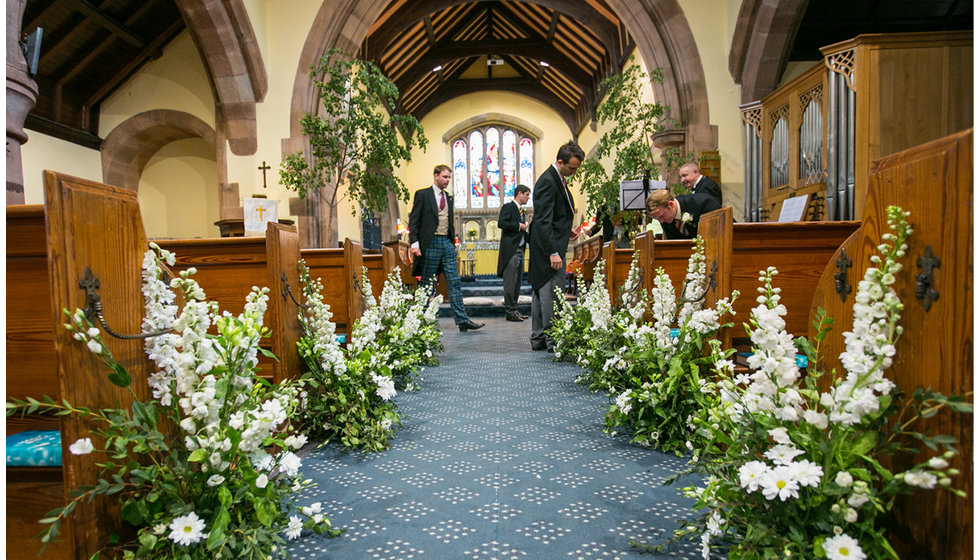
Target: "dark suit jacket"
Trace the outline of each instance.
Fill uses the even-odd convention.
[[[595,217],[595,224],[586,232],[589,237],[596,235],[601,229],[602,237],[602,243],[604,244],[614,240],[615,234],[615,226],[612,217],[608,214],[606,210],[600,210]]]
[[[523,255],[524,248],[520,246],[521,238],[527,243],[527,232],[521,230],[520,225],[525,221],[516,202],[512,200],[501,207],[498,219],[498,226],[502,231],[498,255],[497,276],[502,277],[506,267],[516,252],[520,251]]]
[[[438,225],[438,201],[434,186],[416,191],[414,196],[413,203],[409,218],[409,237],[410,243],[419,242],[419,247],[424,256],[426,249],[431,242]],[[451,240],[455,239],[454,226],[454,211],[453,198],[447,188],[446,193],[446,202],[448,209],[448,235]],[[416,258],[413,263],[413,275],[418,276],[422,274],[422,264],[423,258]]]
[[[702,175],[698,182],[693,189],[691,194],[707,194],[715,198],[720,207],[722,204],[722,193],[719,185],[714,180],[709,177]]]
[[[530,247],[529,280],[534,290],[541,288],[556,273],[550,266],[550,255],[556,253],[564,260],[571,232],[571,228],[574,217],[574,203],[568,190],[563,184],[557,171],[552,164],[538,179],[533,188],[533,204],[534,212],[530,228]]]
[[[680,206],[681,214],[685,213],[689,213],[692,218],[691,222],[687,223],[685,227],[685,233],[682,234],[674,224],[674,222],[665,223],[661,223],[666,239],[692,239],[697,236],[697,228],[701,215],[721,208],[720,204],[712,196],[705,194],[687,194],[677,196],[676,199]]]

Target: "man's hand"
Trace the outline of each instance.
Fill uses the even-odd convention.
[[[411,248],[409,253],[412,257],[416,256],[420,257],[422,253],[420,249],[416,247],[412,247],[414,248]],[[414,260],[413,258],[410,258],[410,262]]]
[[[550,255],[550,265],[552,269],[557,270],[562,269],[562,260],[560,256],[556,255]]]
[[[526,222],[520,224],[520,228],[522,231],[526,231],[527,229],[528,224]]]
[[[574,228],[571,231],[570,241],[571,240],[572,241],[576,240],[580,233],[578,229]]]

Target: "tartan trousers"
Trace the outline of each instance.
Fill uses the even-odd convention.
[[[442,271],[445,276],[451,308],[453,312],[454,320],[457,325],[470,320],[464,308],[456,256],[456,250],[452,241],[448,236],[433,236],[430,243],[423,253],[422,273],[420,285],[428,288],[438,271]]]

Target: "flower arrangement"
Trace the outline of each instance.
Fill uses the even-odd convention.
[[[587,290],[578,309],[566,304],[555,317],[552,334],[556,341],[556,356],[572,356],[585,371],[578,381],[589,384],[591,391],[606,391],[614,400],[605,418],[607,431],[626,426],[632,429],[632,441],[681,454],[692,449],[697,435],[692,419],[701,408],[700,396],[705,389],[705,376],[712,362],[705,354],[710,341],[722,326],[720,318],[731,311],[731,303],[738,294],[718,301],[714,308],[701,309],[706,285],[704,247],[703,240],[697,237],[689,264],[681,300],[677,300],[671,280],[662,269],[658,270],[653,293],[647,294],[642,290],[639,263],[634,260],[620,296],[620,304],[614,313],[606,290],[601,264],[597,267],[593,283]],[[644,322],[648,312],[652,319],[651,323]]]
[[[895,384],[883,374],[894,361],[896,342],[903,332],[899,322],[903,306],[892,286],[902,267],[898,260],[905,255],[907,237],[911,232],[905,211],[891,206],[887,212],[892,233],[886,233],[855,294],[853,329],[843,334],[847,348],[840,358],[845,371],[822,390],[818,363],[820,346],[830,330],[830,319],[818,313],[819,332],[813,343],[801,337],[795,340],[784,330],[786,310],[772,281],[778,272],[771,268],[761,273],[761,293],[747,328],[754,352],[748,363],[753,373],[735,375],[732,363],[716,352],[718,380],[707,385],[715,399],[695,420],[705,446],[690,469],[705,476],[706,487],[686,489],[704,514],[676,533],[680,536],[700,537],[705,559],[714,545],[727,550],[729,558],[819,558],[856,560],[898,558],[878,524],[882,513],[890,509],[897,494],[939,486],[962,496],[962,491],[950,489],[951,477],[959,473],[947,463],[955,452],[949,438],[912,432],[915,421],[945,407],[964,413],[973,409],[961,396],[953,397],[918,389],[907,404],[900,406]],[[884,459],[898,452],[912,452],[903,439],[908,436],[924,443],[937,454],[904,472],[892,473]],[[797,349],[807,354],[810,366],[804,376],[794,360]]]
[[[438,363],[433,353],[441,350],[440,334],[435,317],[442,296],[430,303],[422,290],[404,294],[397,272],[388,276],[379,305],[374,299],[366,273],[361,275],[365,305],[364,315],[354,323],[349,347],[345,350],[337,341],[329,307],[322,300],[320,280],[311,280],[306,264],[301,261],[299,267],[306,307],[300,317],[303,333],[298,344],[300,354],[308,368],[304,375],[306,404],[302,412],[301,430],[310,436],[323,439],[323,446],[337,436],[344,447],[375,451],[387,449],[393,430],[402,424],[394,400],[396,384],[413,389],[420,365]]]
[[[467,236],[468,240],[472,241],[475,240],[479,233],[477,228],[476,227],[472,227],[467,230]]]
[[[692,421],[702,407],[702,397],[707,389],[706,374],[710,368],[710,357],[705,356],[708,347],[719,343],[713,338],[724,325],[720,322],[723,315],[732,314],[732,303],[739,295],[736,290],[730,297],[719,299],[713,308],[703,308],[703,297],[707,288],[707,283],[703,240],[699,236],[695,242],[682,290],[682,297],[677,300],[670,277],[662,269],[658,269],[653,291],[648,295],[634,295],[628,305],[624,305],[623,339],[604,367],[623,370],[623,383],[616,389],[617,395],[605,418],[605,424],[608,431],[624,425],[632,429],[632,441],[679,454],[690,451],[699,445],[698,434]],[[634,261],[626,287],[635,276],[638,262]],[[649,325],[641,321],[648,309],[653,320]],[[642,294],[638,289],[628,292],[624,288],[624,293]]]
[[[299,406],[299,386],[289,382],[274,386],[255,376],[259,340],[269,334],[262,322],[269,290],[254,288],[241,315],[219,314],[217,304],[207,301],[203,290],[192,278],[193,268],[168,283],[163,280],[162,263],[174,264],[174,255],[152,244],[143,261],[143,291],[146,302],[145,332],[168,332],[146,340],[146,352],[158,369],[149,377],[152,399],[134,402],[131,409],[88,410],[50,399],[7,402],[7,413],[43,411],[84,416],[100,429],[68,446],[72,454],[99,453],[102,475],[94,486],[79,488],[65,507],[55,509],[46,516],[42,540],[50,543],[78,503],[98,496],[115,494],[121,504],[121,517],[136,529],[136,540],[114,546],[112,552],[128,559],[285,557],[285,539],[296,539],[304,529],[319,533],[339,534],[321,513],[294,507],[296,493],[310,485],[298,475],[302,460],[293,452],[306,444],[306,437],[296,433],[289,421]],[[110,381],[133,392],[129,374],[115,359],[99,332],[80,311],[65,312],[70,321],[64,326],[108,366]],[[177,289],[186,304],[177,307]],[[95,447],[92,440],[105,442],[104,450]],[[214,324],[217,335],[206,332]]]

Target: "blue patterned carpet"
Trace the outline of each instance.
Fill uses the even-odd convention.
[[[393,449],[377,454],[350,453],[332,445],[305,455],[303,473],[319,484],[300,498],[300,506],[320,502],[335,526],[348,531],[335,539],[304,534],[289,551],[295,560],[318,559],[572,559],[701,558],[699,543],[686,542],[674,545],[668,553],[652,557],[630,546],[629,538],[646,543],[663,543],[680,520],[691,516],[690,502],[677,488],[663,487],[662,481],[684,465],[683,459],[630,445],[627,437],[603,434],[601,422],[609,400],[573,382],[580,369],[572,364],[552,361],[553,354],[530,351],[530,322],[511,323],[499,318],[484,318],[488,325],[477,332],[459,333],[449,319],[441,319],[446,349],[439,366],[424,369],[418,393],[400,393],[397,400],[405,426],[395,434]]]

